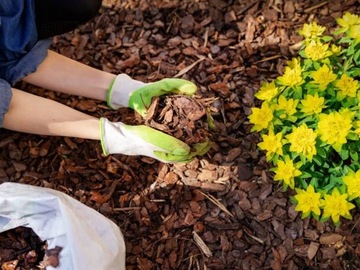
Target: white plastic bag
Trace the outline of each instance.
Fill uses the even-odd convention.
[[[29,227],[39,236],[42,241],[47,241],[48,249],[56,248],[54,246],[59,246],[63,248],[59,256],[60,265],[56,268],[47,266],[47,270],[125,270],[125,244],[122,233],[116,224],[93,209],[83,204],[67,195],[55,190],[22,184],[12,183],[4,183],[0,185],[0,232],[12,229],[20,226]]]

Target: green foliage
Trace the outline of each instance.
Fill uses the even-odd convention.
[[[254,126],[253,130],[260,133],[262,140],[258,145],[261,150],[265,151],[267,160],[273,164],[274,181],[281,181],[284,188],[296,189],[297,194],[291,199],[296,205],[296,211],[301,211],[303,217],[312,216],[325,222],[330,216],[335,224],[339,224],[340,217],[351,218],[350,210],[360,203],[360,167],[359,158],[360,140],[360,84],[358,80],[360,73],[360,16],[348,13],[337,19],[338,27],[332,35],[324,36],[325,28],[315,23],[305,24],[299,32],[304,38],[302,46],[297,56],[287,63],[283,75],[270,82],[264,82],[255,96],[262,101],[261,108],[253,108],[249,120]]]

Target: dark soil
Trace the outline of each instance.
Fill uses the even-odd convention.
[[[316,21],[330,31],[336,26],[335,19],[348,11],[359,15],[359,1],[251,0],[247,1],[199,0],[172,1],[156,0],[142,0],[122,1],[106,0],[99,16],[73,32],[54,38],[52,49],[64,55],[103,70],[115,73],[126,73],[136,79],[147,82],[156,81],[166,77],[178,77],[190,80],[198,86],[197,96],[210,101],[211,115],[217,128],[210,151],[206,155],[186,164],[162,164],[149,158],[115,155],[104,157],[98,142],[80,139],[37,136],[2,130],[0,137],[0,182],[11,181],[52,188],[66,193],[111,219],[118,224],[125,236],[127,248],[127,269],[203,269],[360,269],[360,240],[359,213],[357,209],[352,210],[353,220],[342,220],[342,225],[336,228],[331,222],[322,224],[313,219],[302,219],[289,200],[290,192],[282,192],[281,186],[274,182],[264,155],[257,149],[258,135],[250,132],[251,126],[247,119],[251,108],[257,104],[253,94],[264,79],[270,80],[281,74],[286,61],[296,54],[301,39],[297,32],[305,22]],[[134,112],[127,109],[116,111],[110,110],[105,103],[53,92],[22,84],[30,92],[53,99],[97,117],[104,116],[114,121],[134,121]]]

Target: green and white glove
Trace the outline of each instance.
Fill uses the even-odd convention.
[[[195,84],[187,80],[174,78],[168,78],[152,83],[144,83],[133,79],[125,74],[120,74],[115,79],[109,89],[107,96],[107,103],[110,108],[114,109],[118,109],[121,107],[129,107],[138,112],[141,116],[145,116],[148,108],[151,104],[152,98],[156,96],[160,96],[166,94],[178,94],[191,95],[195,94],[197,88]]]
[[[209,142],[199,144],[194,147],[195,151],[192,151],[188,145],[172,136],[144,125],[133,126],[118,122],[114,123],[104,118],[100,118],[101,143],[104,155],[113,154],[140,155],[154,158],[165,163],[176,162],[187,162],[192,160],[197,155],[204,155],[210,147]]]

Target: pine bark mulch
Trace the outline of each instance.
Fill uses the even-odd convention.
[[[96,68],[115,73],[126,73],[134,78],[148,82],[170,77],[189,79],[198,86],[197,97],[204,101],[217,127],[211,131],[212,143],[209,153],[187,164],[162,164],[149,158],[115,155],[104,157],[98,142],[79,139],[28,135],[3,130],[0,135],[0,182],[11,181],[53,188],[66,193],[115,221],[124,233],[127,247],[127,269],[153,270],[158,269],[354,269],[360,269],[359,212],[353,209],[353,220],[344,220],[338,229],[330,223],[323,224],[311,219],[302,219],[289,200],[290,192],[282,192],[280,184],[273,182],[264,154],[257,149],[258,135],[250,132],[251,126],[247,119],[251,109],[257,102],[253,94],[259,87],[261,81],[273,79],[281,73],[286,62],[296,54],[301,39],[297,32],[303,24],[314,20],[331,31],[335,25],[335,19],[347,11],[359,14],[359,1],[353,0],[316,1],[294,0],[247,1],[199,0],[174,1],[144,0],[121,1],[105,0],[100,14],[92,21],[70,33],[54,38],[52,49]],[[29,85],[19,84],[30,92],[50,98],[92,115],[106,117],[114,121],[137,123],[143,122],[129,109],[111,110],[102,102],[56,93]],[[164,111],[163,118],[170,124],[173,116]]]

